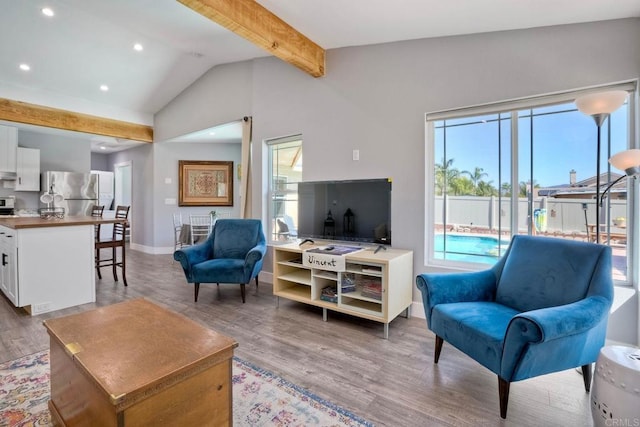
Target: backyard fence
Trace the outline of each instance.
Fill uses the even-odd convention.
[[[510,229],[512,215],[511,202],[509,198],[469,196],[437,196],[435,200],[435,223],[455,228],[460,227],[466,227],[474,229],[486,229],[493,231]],[[541,215],[538,225],[538,231],[566,233],[582,233],[587,234],[587,224],[595,224],[597,202],[593,199],[565,199],[540,197],[533,200],[533,210],[529,211],[527,198],[518,199],[517,216],[517,226],[519,231],[527,230],[532,219],[530,214],[539,209],[539,213],[545,212],[544,222]],[[600,218],[602,224],[608,224],[608,218],[613,219],[627,216],[627,200],[610,200],[601,207]],[[586,206],[586,219],[583,207]]]

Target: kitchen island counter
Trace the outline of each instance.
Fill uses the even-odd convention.
[[[82,304],[95,302],[95,225],[126,222],[126,219],[102,218],[87,216],[70,216],[62,218],[43,219],[36,217],[0,218],[0,252],[2,256],[2,264],[0,268],[0,289],[16,307],[22,307],[33,315],[40,314]]]
[[[124,219],[108,218],[100,218],[89,216],[66,216],[63,218],[55,218],[43,219],[39,217],[8,217],[4,218],[0,215],[0,226],[7,227],[13,229],[35,228],[62,227],[84,225],[111,224],[127,221]]]

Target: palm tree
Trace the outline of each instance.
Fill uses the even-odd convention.
[[[519,184],[519,197],[527,197],[528,193],[531,191],[531,188],[540,188],[540,186],[534,179],[533,182],[533,186],[529,185],[532,183],[529,181],[521,181]]]
[[[506,182],[501,185],[501,192],[502,196],[511,196],[512,192],[512,187],[510,183],[506,183]]]
[[[436,194],[440,195],[444,195],[445,191],[448,193],[451,189],[451,185],[454,180],[461,174],[456,168],[452,167],[454,160],[453,158],[446,160],[442,159],[442,163],[435,165],[435,184]]]
[[[480,181],[477,186],[476,189],[476,195],[481,196],[495,196],[499,195],[497,190],[492,184],[493,181]]]
[[[460,173],[469,175],[469,177],[473,183],[474,188],[477,188],[479,183],[483,178],[488,177],[488,173],[483,172],[483,168],[479,167],[475,167],[474,171],[472,172],[467,171],[463,171]]]

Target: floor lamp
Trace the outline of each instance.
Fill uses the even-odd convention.
[[[600,243],[600,167],[601,135],[601,126],[608,117],[624,103],[627,97],[627,92],[622,90],[614,90],[605,92],[595,93],[584,95],[576,99],[575,103],[579,111],[590,116],[594,119],[597,126],[597,131],[596,190],[596,243]]]

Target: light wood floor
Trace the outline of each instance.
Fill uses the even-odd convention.
[[[592,426],[589,409],[589,395],[585,393],[581,376],[574,369],[512,384],[507,421],[499,417],[497,376],[445,343],[438,366],[433,363],[434,339],[424,319],[399,317],[390,324],[389,340],[382,339],[382,324],[330,312],[328,322],[322,322],[322,310],[281,299],[277,309],[270,283],[261,283],[256,294],[255,284],[247,285],[247,302],[242,304],[238,285],[201,285],[198,304],[193,302],[193,285],[186,285],[181,268],[169,255],[150,255],[128,250],[128,289],[113,281],[110,271],[103,269],[103,281],[97,281],[97,303],[32,317],[13,306],[4,296],[0,297],[0,361],[10,360],[48,348],[48,336],[42,324],[43,320],[139,297],[144,297],[239,341],[235,355],[272,372],[380,426]]]

